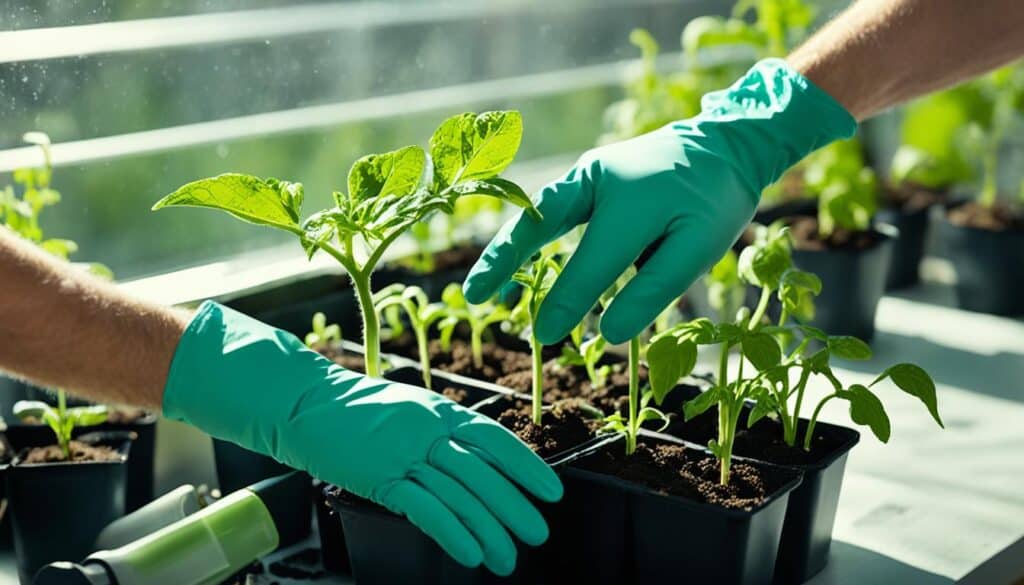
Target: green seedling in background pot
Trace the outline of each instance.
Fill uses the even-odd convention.
[[[396,283],[386,287],[374,295],[374,302],[379,312],[383,312],[393,307],[399,308],[405,312],[416,339],[423,379],[426,388],[432,388],[430,358],[428,347],[428,336],[429,328],[445,316],[446,312],[444,305],[437,303],[431,303],[425,292],[419,286],[407,286]]]
[[[14,404],[13,413],[20,419],[24,421],[41,421],[49,426],[55,434],[57,442],[65,460],[69,460],[71,455],[69,446],[75,427],[95,426],[106,421],[108,413],[107,407],[102,405],[75,407],[67,408],[65,391],[57,390],[57,404],[56,408],[44,402],[38,401],[19,401]]]
[[[54,238],[45,238],[40,223],[40,217],[45,209],[57,205],[61,200],[61,194],[50,185],[53,173],[49,137],[43,132],[29,132],[22,137],[25,142],[38,146],[42,154],[43,166],[17,169],[13,173],[13,180],[21,191],[20,197],[15,186],[8,186],[0,192],[0,217],[5,225],[22,238],[34,243],[51,254],[65,260],[78,251],[78,245],[73,240]],[[97,263],[91,263],[83,266],[97,276],[108,279],[113,279],[113,274],[108,267]]]
[[[513,274],[513,280],[521,285],[523,289],[521,298],[509,318],[513,321],[529,323],[528,331],[532,357],[532,421],[540,426],[542,417],[543,381],[543,346],[536,337],[535,332],[540,307],[561,271],[562,265],[553,256],[542,252],[530,264]]]
[[[188,183],[155,204],[153,210],[176,206],[208,207],[225,211],[242,220],[287,231],[297,236],[310,259],[320,249],[335,258],[348,274],[355,288],[362,317],[366,372],[371,376],[380,376],[380,326],[372,295],[371,274],[389,247],[413,226],[436,212],[451,214],[459,197],[476,194],[495,197],[522,207],[535,219],[540,215],[520,186],[499,176],[514,159],[522,137],[522,118],[517,111],[497,111],[480,114],[464,113],[445,120],[430,139],[430,155],[420,146],[409,146],[390,152],[365,156],[354,163],[348,175],[348,193],[333,192],[334,206],[300,220],[304,191],[299,183],[239,174],[225,174]]]
[[[865,164],[860,143],[852,138],[831,144],[808,156],[802,164],[804,185],[808,192],[819,199],[818,210],[819,235],[824,239],[831,237],[838,229],[855,232],[868,230],[878,205],[879,191],[876,176],[873,170]]]
[[[821,375],[831,384],[833,391],[818,402],[806,427],[802,447],[809,451],[817,418],[826,402],[837,398],[849,401],[851,418],[855,423],[868,426],[879,440],[887,442],[890,436],[890,422],[881,401],[871,388],[888,377],[899,388],[921,400],[941,427],[934,382],[922,369],[912,364],[898,364],[887,369],[868,386],[858,384],[844,385],[829,366],[831,357],[861,360],[871,358],[871,350],[864,342],[853,337],[831,336],[818,329],[797,323],[789,323],[791,316],[797,320],[822,287],[815,275],[793,268],[789,250],[790,242],[787,229],[776,226],[759,227],[756,242],[742,251],[738,265],[741,279],[762,290],[757,308],[753,312],[743,306],[731,322],[715,323],[707,319],[698,319],[679,326],[655,339],[651,347],[662,346],[661,352],[647,351],[652,381],[670,379],[675,383],[677,362],[689,363],[694,349],[700,346],[717,346],[719,362],[718,375],[712,387],[684,405],[685,420],[689,420],[714,406],[718,407],[718,438],[709,442],[709,448],[720,461],[720,482],[728,483],[736,429],[746,401],[754,403],[745,423],[750,426],[769,414],[782,423],[784,439],[789,446],[796,446],[798,423],[807,385],[812,375]],[[766,308],[773,295],[783,305],[776,323],[766,321]],[[734,349],[741,355],[732,373],[729,366],[729,355]],[[791,374],[797,374],[797,381],[793,384]],[[822,346],[815,350],[812,341]]]
[[[444,317],[438,324],[442,348],[450,348],[450,342],[455,329],[460,322],[466,322],[470,330],[470,345],[474,367],[483,368],[483,337],[492,325],[499,323],[509,318],[511,311],[504,305],[492,302],[488,302],[475,305],[468,303],[463,295],[462,288],[459,283],[450,283],[442,292],[443,313]]]
[[[342,340],[342,330],[338,324],[327,324],[327,319],[325,314],[321,312],[317,312],[312,316],[311,330],[304,338],[305,344],[312,349],[327,348],[331,346],[340,344]]]
[[[586,318],[570,332],[570,343],[563,345],[561,356],[557,359],[560,366],[579,366],[584,367],[592,387],[596,389],[604,388],[611,370],[611,365],[598,365],[605,352],[607,342],[601,335],[596,334],[586,339],[587,325]]]

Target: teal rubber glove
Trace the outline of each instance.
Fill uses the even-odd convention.
[[[515,436],[491,420],[426,389],[370,378],[344,369],[306,347],[294,336],[210,301],[203,304],[181,338],[171,365],[163,399],[164,416],[194,425],[212,435],[260,452],[404,515],[462,564],[475,567],[482,563],[499,575],[508,575],[515,567],[516,550],[509,531],[528,544],[539,545],[549,536],[545,520],[513,482],[545,501],[557,501],[563,493],[558,476]]]
[[[651,256],[602,316],[601,332],[608,341],[619,344],[636,335],[726,252],[751,220],[763,189],[808,153],[836,139],[854,135],[857,123],[843,107],[780,59],[761,61],[730,88],[704,95],[700,115],[623,142],[600,147],[586,153],[565,176],[542,189],[535,201],[544,219],[540,223],[520,213],[501,228],[472,269],[464,285],[466,299],[477,304],[493,296],[534,253],[578,225],[589,222],[578,247],[540,308],[536,334],[541,343],[551,344],[561,339],[592,309],[601,294],[652,244],[658,244]]]

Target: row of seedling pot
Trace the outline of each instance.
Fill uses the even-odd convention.
[[[734,263],[716,266],[717,276],[759,289],[755,308],[742,307],[715,320],[700,318],[661,328],[629,341],[626,360],[614,358],[597,332],[590,314],[559,347],[542,347],[532,333],[539,309],[571,250],[548,247],[515,274],[519,298],[469,306],[456,282],[442,288],[439,302],[422,287],[400,282],[373,289],[370,276],[387,248],[403,233],[435,212],[450,213],[462,195],[491,195],[519,205],[534,219],[541,217],[521,188],[499,176],[518,150],[522,121],[514,111],[458,115],[444,122],[431,139],[429,152],[414,146],[357,160],[349,174],[348,193],[335,192],[333,207],[301,220],[302,185],[242,175],[224,175],[189,183],[157,204],[156,208],[181,205],[218,208],[247,221],[295,233],[310,256],[322,250],[337,259],[353,284],[346,296],[338,292],[330,312],[344,324],[335,328],[325,314],[316,316],[307,342],[343,365],[430,388],[498,420],[561,472],[567,486],[563,502],[541,506],[551,529],[551,539],[537,550],[523,547],[516,574],[500,579],[482,569],[460,567],[406,520],[330,485],[324,492],[341,521],[332,523],[328,509],[320,509],[325,564],[342,570],[347,565],[360,583],[427,582],[647,582],[687,574],[694,582],[769,583],[780,570],[779,583],[805,579],[825,564],[846,451],[857,441],[858,433],[817,421],[824,405],[833,400],[847,401],[853,422],[868,426],[881,441],[889,440],[890,422],[872,387],[886,380],[921,399],[940,425],[933,382],[921,369],[908,363],[890,367],[869,386],[842,383],[830,366],[831,358],[868,359],[871,349],[856,337],[831,335],[803,323],[823,285],[816,275],[793,267],[791,228],[779,224],[759,228]],[[709,351],[718,367],[703,387],[679,384]],[[339,340],[358,312],[363,344],[356,360]],[[826,383],[831,392],[815,403],[804,395],[812,378]],[[602,303],[633,275],[628,273],[612,284]],[[381,367],[396,360],[403,368]]]

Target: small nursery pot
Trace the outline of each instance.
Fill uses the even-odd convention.
[[[886,280],[886,291],[904,288],[917,284],[920,279],[920,265],[924,255],[932,207],[925,207],[908,212],[897,208],[888,207],[879,209],[876,215],[877,220],[896,228],[899,234],[892,245],[892,257]]]
[[[114,447],[122,456],[121,460],[98,462],[23,464],[19,455],[6,471],[9,508],[12,518],[13,537],[20,583],[29,585],[36,571],[45,564],[56,561],[78,561],[90,554],[96,538],[105,526],[125,514],[126,468],[131,442],[126,433],[94,433],[97,440],[88,442]]]
[[[743,462],[774,474],[779,485],[759,506],[748,510],[731,509],[664,494],[622,479],[585,469],[572,468],[565,473],[586,482],[606,486],[612,502],[616,493],[625,500],[626,527],[601,526],[600,530],[617,532],[622,536],[611,546],[620,547],[617,552],[610,546],[605,554],[619,556],[619,561],[612,571],[624,571],[622,575],[604,575],[602,583],[664,583],[681,582],[750,585],[766,585],[772,582],[787,504],[791,493],[801,482],[801,472],[734,456],[734,462]],[[645,432],[646,439],[681,444],[712,457],[710,453],[672,437]]]
[[[792,254],[795,265],[801,269],[817,274],[823,283],[821,294],[815,300],[816,314],[812,324],[835,335],[851,335],[870,342],[875,332],[875,318],[878,304],[885,290],[887,274],[891,263],[893,242],[898,233],[894,227],[880,224],[874,227],[879,241],[872,247],[865,250],[832,250],[822,251],[794,250]]]
[[[804,582],[822,570],[828,561],[833,529],[848,453],[859,442],[860,433],[854,429],[819,421],[815,424],[816,436],[822,436],[831,449],[821,452],[813,462],[791,464],[745,450],[746,442],[738,441],[734,448],[736,454],[749,460],[760,461],[797,470],[803,474],[803,482],[790,493],[776,564],[775,585],[787,585]],[[705,444],[714,437],[709,429],[714,429],[718,411],[712,409],[689,422],[674,421],[665,433],[693,443]],[[808,421],[801,418],[796,435],[801,438]],[[752,405],[746,404],[740,420],[745,421]]]
[[[1010,316],[1024,314],[1024,295],[1020,292],[1024,285],[1024,230],[995,231],[954,225],[944,213],[936,226],[937,237],[943,242],[957,275],[956,292],[959,307],[971,311]]]

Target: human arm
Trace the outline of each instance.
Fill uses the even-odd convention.
[[[986,0],[975,2],[960,0],[859,0],[830,22],[786,59],[791,65],[836,99],[860,121],[887,108],[921,95],[950,86],[1024,56],[1024,5],[1017,0]]]
[[[193,313],[160,307],[132,299],[109,285],[47,255],[0,226],[0,366],[44,385],[60,385],[92,399],[161,408],[166,417],[187,422],[213,435],[267,455],[407,516],[461,563],[472,566],[484,564],[497,574],[509,574],[515,566],[516,550],[512,535],[533,546],[542,543],[548,535],[544,519],[526,497],[525,491],[546,502],[559,499],[563,490],[556,474],[512,434],[493,421],[426,389],[370,378],[342,368],[308,348],[294,336],[209,301]]]
[[[588,151],[565,176],[541,189],[535,200],[544,220],[538,223],[519,213],[494,237],[464,283],[468,301],[478,303],[492,296],[536,250],[580,224],[588,225],[580,244],[540,309],[536,336],[548,345],[564,337],[596,303],[599,296],[646,250],[654,252],[601,317],[601,334],[616,344],[637,334],[720,258],[751,220],[762,190],[808,153],[834,140],[852,136],[858,120],[900,100],[953,83],[1019,56],[1024,49],[1024,37],[1018,33],[1024,23],[1024,11],[1015,0],[998,0],[972,4],[956,0],[861,0],[821,31],[787,60],[765,59],[729,88],[704,95],[701,114],[635,138]]]

